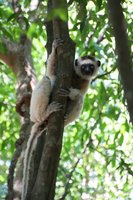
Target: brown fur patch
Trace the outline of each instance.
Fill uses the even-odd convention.
[[[83,94],[87,91],[89,84],[89,80],[86,80],[77,75],[74,71],[73,73],[72,84],[72,88],[75,88],[81,90],[82,95]]]

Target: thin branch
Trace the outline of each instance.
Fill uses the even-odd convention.
[[[93,141],[91,135],[90,136],[90,137],[86,142],[79,158],[78,158],[71,171],[66,177],[68,178],[67,182],[65,186],[65,190],[63,196],[58,200],[65,200],[66,197],[68,193],[71,183],[70,181],[72,180],[73,173],[74,173],[76,168],[78,164],[82,158],[82,157],[85,153],[88,148],[88,147],[92,147]],[[90,129],[91,130],[91,134],[92,134],[98,124],[101,117],[101,113],[99,113],[99,117],[98,118],[94,124]]]
[[[124,161],[125,160],[121,158],[121,163],[126,169],[131,176],[133,176],[133,171],[130,167],[129,168],[130,164],[128,164]]]
[[[96,44],[100,44],[105,38],[105,36],[104,36],[107,29],[109,25],[107,24],[109,23],[107,23],[100,32],[100,33],[96,42]],[[98,27],[99,27],[99,22],[98,22],[95,27],[94,30],[94,32],[89,35],[91,36],[88,36],[88,39],[86,43],[86,45],[87,49],[89,45],[96,32]]]
[[[109,27],[108,23],[106,24],[105,25],[102,30],[101,30],[96,43],[99,44],[105,39],[105,33],[108,27]]]
[[[116,70],[116,67],[115,67],[113,68],[109,71],[103,74],[98,75],[91,81],[93,82],[98,79],[100,79],[110,74],[112,74],[110,73]]]
[[[14,13],[18,14],[18,17],[21,18],[22,16],[22,10],[20,5],[19,4],[19,0],[12,0],[12,5],[14,12]]]
[[[94,36],[98,26],[99,26],[99,21],[94,28],[94,32],[89,35],[86,43],[86,44],[87,49],[91,41]]]
[[[21,29],[24,31],[28,28],[28,23],[25,23],[27,22],[23,19],[26,17],[24,17],[22,9],[20,3],[19,5],[19,0],[12,0],[12,5],[14,13],[15,14],[17,15],[17,20],[19,24]]]

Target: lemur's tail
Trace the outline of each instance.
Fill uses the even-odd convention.
[[[35,151],[37,143],[37,139],[41,134],[43,132],[38,130],[39,124],[37,124],[35,123],[32,127],[30,136],[28,140],[26,149],[25,151],[24,160],[23,164],[24,162],[23,171],[23,178],[22,193],[22,200],[24,200],[26,196],[29,182],[29,177],[30,165],[33,153]]]

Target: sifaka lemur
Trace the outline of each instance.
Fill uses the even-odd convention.
[[[61,45],[63,45],[63,41],[60,39],[55,39],[52,46],[52,51],[48,58],[47,62],[47,66],[46,75],[42,79],[37,85],[34,90],[32,94],[30,105],[30,119],[35,123],[32,128],[30,137],[28,141],[24,159],[24,166],[23,183],[22,196],[22,200],[24,200],[27,192],[29,172],[29,168],[30,160],[32,153],[35,150],[36,146],[37,139],[42,132],[38,130],[40,125],[43,124],[46,119],[54,112],[61,110],[61,106],[59,103],[55,102],[49,104],[50,95],[51,95],[56,78],[56,72],[57,52],[57,48]],[[68,97],[66,113],[64,119],[64,126],[65,126],[77,119],[82,109],[84,97],[88,89],[90,83],[93,78],[97,75],[98,69],[100,65],[100,61],[93,57],[88,55],[79,58],[75,60],[73,73],[72,78],[71,87],[67,90],[62,88],[58,92],[59,95]]]
[[[72,87],[67,90],[65,89],[60,89],[58,92],[58,94],[63,96],[67,96],[68,98],[66,113],[64,120],[64,126],[68,125],[70,123],[76,119],[78,118],[82,109],[84,97],[87,91],[92,79],[97,75],[98,69],[100,65],[100,61],[98,60],[94,57],[88,55],[79,58],[75,60],[73,74],[72,79],[71,86]],[[48,58],[47,73],[46,73],[50,80],[52,86],[54,85],[56,78],[56,59],[57,61],[56,49],[62,44],[62,40],[58,39],[59,40],[54,40],[52,47],[52,51]]]
[[[100,61],[98,60],[94,57],[88,55],[79,58],[75,60],[73,74],[72,79],[71,88],[67,89],[60,89],[58,92],[59,95],[66,96],[68,97],[68,101],[67,106],[65,119],[64,123],[65,127],[67,125],[76,119],[79,115],[82,109],[84,97],[88,89],[89,85],[91,81],[97,74],[100,65]],[[50,96],[54,86],[56,78],[56,72],[57,52],[57,48],[64,43],[61,39],[55,39],[52,46],[52,51],[48,58],[47,63],[47,67],[46,76],[44,76],[42,80],[38,83],[34,90],[32,94],[30,106],[30,118],[37,126],[37,127],[43,123],[49,116],[52,113],[57,111],[61,109],[61,106],[56,102],[54,102],[50,104],[49,103]]]

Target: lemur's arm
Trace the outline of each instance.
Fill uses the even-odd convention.
[[[57,39],[53,41],[52,47],[52,51],[48,58],[47,63],[47,67],[46,74],[50,79],[52,87],[52,89],[55,82],[56,77],[56,73],[57,57],[57,48],[62,45],[63,45],[63,40],[59,39]]]

